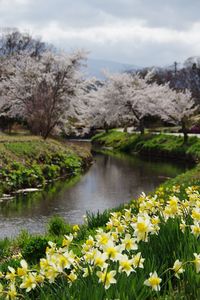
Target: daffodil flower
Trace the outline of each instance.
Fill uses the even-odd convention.
[[[26,289],[26,292],[30,292],[32,290],[36,288],[37,282],[36,277],[36,273],[30,272],[23,278],[22,284],[21,282],[20,288],[25,289]]]
[[[126,276],[129,276],[131,272],[135,272],[134,267],[133,269],[134,262],[133,264],[133,259],[128,259],[128,256],[127,255],[123,255],[120,260],[119,263],[119,272],[124,272],[128,275]]]
[[[181,274],[185,271],[183,267],[183,263],[181,261],[177,260],[176,260],[174,264],[172,269],[175,273],[175,278],[176,276],[179,280],[180,279],[179,274]]]
[[[107,289],[109,288],[111,284],[115,284],[116,283],[116,279],[113,277],[116,275],[116,271],[112,271],[108,272],[105,270],[104,272],[100,271],[97,272],[97,276],[99,277],[99,282],[102,282],[104,285],[106,290]]]
[[[193,261],[195,265],[196,269],[196,273],[199,273],[200,271],[200,254],[194,253],[195,260]]]
[[[16,299],[17,295],[17,292],[15,284],[12,282],[9,286],[7,292],[6,291],[7,296],[6,294],[6,299],[10,299],[8,300],[12,299],[10,300]]]
[[[156,271],[152,272],[154,273],[150,273],[150,277],[146,280],[145,279],[144,284],[152,288],[152,290],[159,291],[160,291],[160,284],[162,280],[163,279],[159,278]]]

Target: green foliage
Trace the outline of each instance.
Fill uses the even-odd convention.
[[[0,260],[9,255],[10,251],[9,247],[10,245],[10,240],[9,242],[8,238],[3,239],[5,240],[0,240]]]
[[[7,259],[7,260],[0,264],[0,271],[3,272],[7,272],[8,268],[8,266],[15,268],[19,267],[20,265],[20,260],[11,258],[12,259]]]
[[[32,263],[37,263],[40,259],[41,258],[45,256],[46,249],[48,244],[48,240],[46,238],[38,236],[31,236],[22,247],[21,251],[22,253],[23,258],[27,260],[27,262]]]
[[[30,235],[28,231],[26,230],[22,230],[19,234],[14,242],[15,245],[20,248],[23,248],[24,245],[27,244],[31,236]]]
[[[23,188],[36,187],[39,185],[44,185],[45,181],[45,179],[43,176],[40,166],[35,164],[28,168],[22,164],[13,161],[12,165],[6,167],[1,169],[0,173],[0,177],[3,181],[2,184],[4,192],[8,193],[14,190],[20,189]]]
[[[54,236],[60,236],[66,234],[70,234],[68,233],[72,232],[72,226],[68,224],[64,221],[64,219],[59,216],[55,216],[51,218],[48,224],[47,229],[49,234]]]
[[[173,158],[186,159],[190,161],[195,161],[200,159],[200,140],[196,137],[189,137],[187,144],[183,144],[183,137],[179,136],[160,134],[145,134],[147,135],[131,134],[112,130],[107,133],[102,133],[97,135],[93,137],[92,141],[94,146],[109,147],[113,148],[113,149],[125,152],[136,152],[143,155],[152,155]]]
[[[34,137],[23,137],[15,139],[16,137],[11,138],[11,137],[4,136],[5,141],[1,141],[1,135],[0,137],[0,166],[1,164],[0,173],[0,196],[4,193],[10,193],[18,189],[31,188],[45,185],[46,181],[53,180],[59,177],[67,176],[68,177],[75,175],[81,172],[82,168],[87,166],[87,160],[91,158],[89,152],[77,147],[71,148],[65,144],[54,140],[42,141],[44,140]]]
[[[191,170],[188,171],[182,174],[181,174],[174,178],[169,180],[163,184],[163,187],[168,188],[168,189],[174,185],[183,185],[181,186],[186,187],[189,185],[199,185],[200,183],[200,167],[199,163],[196,167]]]
[[[90,229],[92,229],[104,226],[108,221],[110,216],[110,211],[108,210],[106,210],[101,213],[99,211],[96,213],[86,212],[87,223],[87,227]]]
[[[92,139],[92,143],[101,146],[107,147],[111,147],[116,149],[120,149],[130,143],[130,136],[128,133],[120,132],[113,130],[111,130],[107,133],[102,133],[95,135]],[[134,138],[135,140],[135,135]]]
[[[198,138],[193,138],[194,144],[193,142],[187,150],[187,154],[188,154],[194,157],[194,158],[198,160],[200,156],[200,139]],[[188,140],[191,141],[191,139]]]
[[[42,172],[43,172],[44,177],[48,180],[56,178],[60,175],[60,167],[56,165],[44,165],[43,168]]]
[[[5,143],[5,148],[17,156],[21,157],[25,156],[30,158],[37,154],[38,143],[28,142],[22,142],[24,143],[18,142],[11,143],[13,142],[9,143]]]

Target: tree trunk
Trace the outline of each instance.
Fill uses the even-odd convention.
[[[104,128],[106,133],[108,133],[109,129],[107,122],[104,122]]]
[[[50,134],[52,130],[51,128],[47,128],[43,134],[42,135],[43,139],[46,140]]]
[[[184,121],[183,120],[181,124],[182,126],[182,130],[184,137],[184,143],[185,145],[188,141],[188,136],[187,129],[186,125]]]
[[[126,124],[124,127],[123,132],[127,133],[128,129],[128,125]]]
[[[10,135],[12,131],[12,124],[10,122],[8,125],[8,134]]]
[[[139,122],[139,126],[140,134],[143,135],[144,133],[144,122],[142,118]]]
[[[187,132],[184,132],[184,144],[187,144],[188,140],[188,136]]]

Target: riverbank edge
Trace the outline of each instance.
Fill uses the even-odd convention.
[[[111,150],[129,153],[136,153],[142,156],[146,156],[162,158],[166,158],[180,160],[187,160],[188,162],[197,164],[200,160],[200,139],[195,136],[193,137],[189,137],[187,145],[183,143],[183,137],[179,136],[170,135],[164,134],[146,134],[142,135],[133,133],[128,133],[111,130],[108,133],[104,132],[94,136],[91,141],[94,148],[106,149]]]
[[[176,178],[169,179],[160,186],[168,186],[179,185],[184,184],[188,186],[191,185],[200,185],[200,139],[196,137],[189,137],[188,144],[183,144],[183,137],[179,136],[175,136],[164,134],[150,134],[140,135],[132,133],[128,133],[120,132],[113,130],[111,130],[107,133],[104,132],[96,135],[92,138],[92,148],[98,150],[103,151],[107,151],[115,153],[119,153],[119,152],[132,154],[131,153],[136,154],[140,156],[146,156],[155,158],[159,158],[182,161],[186,161],[190,163],[193,167],[189,170],[175,177]]]
[[[6,141],[5,136],[3,141],[1,141],[0,147],[0,197],[1,201],[5,201],[14,195],[18,192],[27,192],[39,189],[43,189],[45,185],[53,181],[65,178],[68,179],[87,170],[91,165],[93,160],[92,155],[89,149],[85,149],[79,146],[75,146],[67,143],[67,141],[60,141],[52,139],[45,141],[37,137],[22,138],[18,141],[16,137],[12,138],[8,137]]]

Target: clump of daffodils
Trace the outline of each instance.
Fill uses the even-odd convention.
[[[97,282],[103,286],[106,290],[117,283],[118,278],[123,274],[128,277],[132,274],[136,274],[139,268],[145,272],[145,258],[139,250],[140,243],[148,243],[151,236],[159,234],[161,224],[164,225],[171,219],[178,218],[180,224],[179,228],[183,234],[187,231],[197,239],[200,234],[200,195],[197,187],[188,187],[185,191],[186,196],[184,201],[180,201],[179,196],[181,186],[174,186],[171,191],[167,191],[169,195],[166,201],[163,200],[166,191],[161,186],[153,196],[148,196],[143,193],[137,200],[120,212],[112,212],[104,230],[100,228],[96,230],[95,234],[88,237],[81,246],[81,255],[76,255],[72,249],[71,245],[76,243],[76,237],[77,233],[80,229],[78,225],[73,225],[73,234],[65,235],[62,244],[59,248],[55,243],[49,242],[46,252],[46,257],[41,259],[38,268],[32,270],[24,259],[21,259],[20,266],[16,269],[9,266],[8,270],[5,274],[0,271],[0,297],[4,297],[8,299],[15,299],[24,291],[29,292],[47,283],[54,284],[57,278],[61,277],[65,278],[67,284],[71,285],[78,279],[84,280],[84,278],[91,276],[95,276]],[[194,253],[194,257],[189,262],[183,262],[176,258],[174,265],[169,267],[166,271],[173,271],[173,275],[179,279],[185,271],[187,264],[193,264],[195,272],[200,274],[200,253]],[[149,277],[144,281],[144,285],[156,292],[160,291],[162,279],[155,271],[150,273]],[[191,218],[188,223],[188,216]]]

